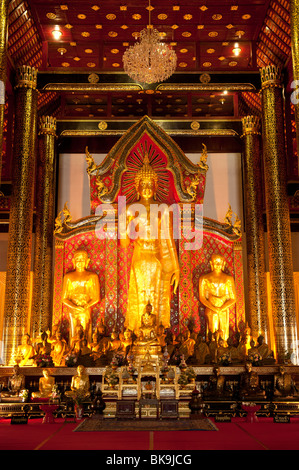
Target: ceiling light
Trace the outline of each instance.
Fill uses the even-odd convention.
[[[164,81],[174,73],[177,62],[176,52],[172,50],[171,46],[161,42],[161,34],[151,25],[150,20],[151,7],[149,2],[149,26],[140,32],[138,41],[124,52],[123,59],[124,69],[127,74],[134,80],[141,83],[156,83]]]
[[[239,56],[239,55],[241,51],[241,47],[240,49],[239,43],[236,42],[234,45],[233,52],[235,56]]]
[[[61,38],[62,34],[61,29],[60,31],[59,26],[55,26],[54,31],[53,29],[52,34],[55,40],[59,40]]]

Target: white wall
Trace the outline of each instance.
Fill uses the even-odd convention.
[[[242,221],[243,217],[241,165],[241,156],[237,153],[226,154],[220,153],[208,154],[208,161],[209,169],[207,173],[206,187],[204,203],[204,216],[222,222],[228,209],[230,203],[233,210],[239,216]],[[90,214],[89,183],[86,168],[85,154],[60,154],[58,169],[59,173],[58,184],[58,202],[57,206],[58,212],[63,208],[65,202],[68,202],[68,207],[74,221]],[[201,154],[187,154],[187,156],[193,163],[198,163],[200,159]],[[106,155],[100,154],[92,154],[96,164],[101,163]]]

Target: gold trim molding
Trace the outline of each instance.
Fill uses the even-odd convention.
[[[204,83],[198,84],[161,84],[157,86],[156,90],[163,91],[223,91],[225,90],[230,91],[255,91],[256,89],[253,85],[249,83],[245,84],[230,84],[226,83],[222,84]]]
[[[239,136],[238,132],[232,129],[210,129],[190,130],[186,129],[180,130],[163,129],[168,135],[172,135],[199,136],[219,136],[232,137]],[[128,130],[103,130],[105,131],[97,130],[63,130],[59,135],[67,137],[90,136],[98,136],[102,135],[109,136],[116,136],[125,134]]]
[[[138,91],[143,90],[142,86],[138,84],[113,84],[91,83],[86,84],[82,83],[49,83],[43,87],[43,90],[48,91],[91,91],[98,92],[96,91],[105,92],[109,92],[130,91]]]

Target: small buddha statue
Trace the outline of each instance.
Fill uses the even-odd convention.
[[[122,350],[125,357],[127,357],[128,354],[132,346],[133,342],[132,333],[129,329],[125,329],[124,333],[123,331],[122,346]]]
[[[261,361],[262,359],[258,348],[255,343],[254,339],[252,338],[250,342],[250,347],[247,354],[247,358],[249,362],[253,363],[257,363]]]
[[[259,379],[257,372],[252,370],[252,364],[249,362],[245,362],[245,372],[241,374],[240,381],[240,391],[239,391],[241,399],[250,399],[254,400],[259,399],[266,399],[265,391],[260,388]]]
[[[22,338],[22,342],[20,346],[18,346],[17,351],[17,360],[19,364],[20,367],[26,366],[30,366],[34,365],[34,361],[36,354],[36,352],[30,341],[30,337],[29,334],[25,334]]]
[[[62,332],[58,329],[56,332],[56,338],[52,340],[51,338],[52,344],[52,349],[51,354],[53,361],[53,362],[56,367],[65,365],[65,358],[68,352],[68,346],[65,340],[62,336]]]
[[[82,325],[81,324],[77,324],[75,328],[75,333],[70,342],[70,348],[71,352],[75,354],[79,354],[82,346],[82,344],[84,337],[84,330]]]
[[[182,340],[181,344],[179,348],[179,354],[184,355],[186,361],[194,355],[195,339],[191,338],[191,334],[189,329],[188,329],[183,333],[182,338]]]
[[[178,343],[176,339],[176,337],[174,333],[170,331],[168,331],[168,332],[165,339],[166,340],[167,350],[170,357],[170,359],[171,361],[173,357],[177,350]]]
[[[72,377],[71,384],[71,390],[65,392],[66,397],[75,399],[79,393],[82,399],[86,399],[90,397],[90,383],[88,374],[87,374],[84,366],[80,364],[77,368],[77,374]]]
[[[156,317],[152,312],[152,306],[149,301],[144,312],[141,318],[141,325],[139,329],[139,332],[137,340],[138,343],[143,342],[141,343],[153,342],[151,341],[157,342],[156,321]]]
[[[43,331],[41,335],[41,342],[36,345],[36,348],[37,356],[46,355],[50,355],[51,353],[51,344],[52,343],[48,342],[48,335],[46,331]]]
[[[210,353],[209,348],[207,344],[204,340],[203,336],[199,334],[196,341],[195,348],[195,354],[194,363],[201,365],[205,364],[208,361]]]
[[[218,337],[217,332],[211,335],[211,339],[208,345],[210,354],[210,359],[212,363],[216,363],[217,359],[216,355],[217,355],[218,340],[217,342]]]
[[[134,342],[132,350],[133,354],[137,356],[143,356],[147,350],[152,356],[155,357],[161,355],[161,347],[157,335],[156,315],[152,313],[152,306],[149,301],[144,312],[141,318],[141,325],[138,332],[137,338]]]
[[[104,354],[105,354],[108,349],[109,345],[109,338],[105,336],[103,332],[101,330],[97,329],[97,330],[93,332],[92,338],[92,342],[89,344],[89,348],[90,348],[95,359],[100,357]]]
[[[231,397],[233,392],[227,385],[225,376],[221,374],[220,367],[216,366],[213,369],[213,376],[210,377],[207,388],[204,392],[204,397],[211,399],[216,399],[214,400],[221,399]]]
[[[218,341],[216,352],[216,361],[217,363],[221,363],[227,365],[231,363],[231,357],[229,348],[225,345],[225,342],[221,337]]]
[[[119,335],[116,331],[112,331],[110,339],[108,343],[108,346],[105,354],[107,358],[107,361],[110,363],[112,359],[115,355],[119,355],[122,356],[123,349],[122,348],[122,343],[119,337]]]
[[[274,380],[274,397],[277,398],[291,399],[297,397],[298,397],[298,391],[295,383],[291,375],[292,374],[287,373],[284,366],[279,366],[279,374],[275,375]]]
[[[1,398],[15,397],[19,397],[20,393],[24,388],[25,390],[25,377],[21,372],[20,368],[18,364],[16,364],[13,368],[13,374],[8,380],[7,390],[1,392]]]
[[[165,349],[166,345],[166,333],[163,325],[161,324],[160,324],[157,329],[157,338],[160,345],[163,351]]]
[[[55,379],[54,377],[50,375],[49,371],[47,369],[43,369],[42,372],[43,376],[39,379],[39,391],[37,392],[32,392],[32,398],[50,398],[52,394],[53,388],[55,384]]]
[[[231,359],[232,364],[235,364],[240,363],[244,361],[244,357],[240,352],[238,348],[238,341],[236,337],[229,337],[227,340],[227,344],[229,351]]]
[[[269,365],[270,364],[274,364],[275,362],[273,352],[270,348],[269,345],[265,343],[265,339],[263,335],[260,335],[257,339],[258,346],[257,346],[259,353],[261,356],[263,364]]]

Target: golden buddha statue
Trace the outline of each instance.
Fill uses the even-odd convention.
[[[130,330],[126,329],[123,333],[122,340],[121,338],[122,345],[122,349],[125,356],[129,353],[131,346],[132,348],[133,342],[132,333]]]
[[[179,354],[184,355],[185,359],[187,360],[194,355],[194,350],[196,341],[191,337],[191,333],[189,329],[187,329],[182,335],[182,341],[179,348]]]
[[[87,374],[84,366],[80,364],[77,368],[77,374],[72,377],[71,384],[71,390],[65,392],[65,395],[70,398],[71,398],[75,399],[79,394],[81,399],[87,399],[90,395],[90,383],[88,374]]]
[[[24,388],[25,390],[25,377],[21,372],[19,365],[18,364],[13,367],[13,375],[8,379],[8,383],[7,390],[1,392],[1,398],[14,397],[19,397],[20,393]]]
[[[170,328],[170,308],[171,286],[174,286],[175,293],[178,286],[180,273],[177,253],[173,238],[169,212],[167,206],[163,205],[159,206],[156,200],[156,194],[158,182],[158,175],[150,165],[147,153],[142,168],[135,174],[135,185],[139,203],[127,206],[126,233],[121,233],[120,242],[126,248],[130,242],[130,238],[134,240],[134,247],[131,265],[128,296],[128,306],[124,325],[138,336],[142,317],[149,299],[156,316],[157,324],[161,324],[166,328]],[[139,212],[138,221],[139,232],[128,234],[136,215],[136,211]],[[151,212],[159,207],[154,222],[158,224],[155,226]]]
[[[91,338],[91,308],[100,301],[100,291],[98,275],[87,270],[88,265],[90,260],[86,251],[81,248],[74,253],[73,259],[73,263],[75,270],[65,274],[63,284],[63,304],[69,308],[71,331],[71,337],[75,337],[76,326],[81,324],[85,335],[90,342]]]
[[[65,358],[68,352],[68,346],[65,340],[62,336],[61,330],[57,329],[56,332],[55,337],[50,338],[50,339],[52,346],[51,355],[53,362],[55,366],[64,366],[65,364]]]
[[[55,384],[55,379],[54,377],[50,375],[49,371],[47,369],[43,369],[42,371],[43,375],[39,380],[39,391],[37,392],[32,392],[32,398],[50,398],[52,394],[53,388]]]
[[[223,332],[223,339],[226,340],[229,336],[229,308],[235,304],[236,300],[235,284],[233,277],[225,273],[224,270],[226,263],[225,258],[219,254],[213,254],[210,262],[212,271],[209,273],[201,276],[199,282],[199,297],[200,301],[205,307],[205,314],[207,321],[207,331],[213,334],[221,329]]]
[[[132,350],[134,355],[144,355],[148,352],[153,357],[161,354],[161,347],[157,335],[156,315],[152,314],[152,306],[150,302],[146,306],[145,311],[141,317],[141,325],[139,329],[139,333],[137,339],[134,343],[133,349]]]
[[[36,345],[36,348],[37,356],[48,355],[52,354],[51,353],[51,344],[48,340],[48,335],[46,331],[43,331],[41,335],[41,342]]]
[[[194,362],[199,365],[201,365],[205,364],[208,360],[210,356],[210,353],[209,348],[207,344],[204,340],[203,336],[200,333],[197,338],[196,343],[194,347],[195,351],[195,355]]]
[[[36,355],[36,352],[34,348],[31,343],[29,334],[25,334],[22,338],[22,342],[20,346],[18,346],[17,350],[17,354],[16,363],[17,361],[20,367],[26,366],[30,366],[34,365],[34,359]]]

